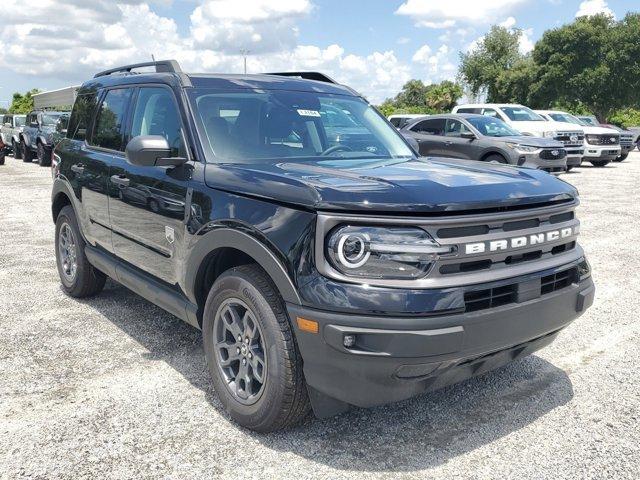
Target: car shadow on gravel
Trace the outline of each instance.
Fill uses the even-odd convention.
[[[329,419],[320,420],[310,415],[301,425],[285,431],[268,434],[257,434],[238,427],[238,434],[248,435],[269,449],[293,454],[338,470],[364,472],[408,472],[436,467],[451,459],[496,441],[525,427],[570,401],[573,396],[572,384],[566,373],[540,357],[534,355],[482,376],[396,404],[370,409],[356,409]],[[227,421],[232,422],[222,408],[212,389],[205,363],[200,332],[114,282],[109,281],[102,295],[82,301],[97,310],[124,332],[147,349],[151,359],[164,361],[193,385],[206,393],[206,399]],[[201,448],[214,450],[220,447],[212,444]]]

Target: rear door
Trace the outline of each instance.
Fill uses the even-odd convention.
[[[444,135],[446,124],[446,119],[427,119],[419,122],[412,126],[410,129],[419,146],[419,152],[421,156],[441,156],[443,151]]]
[[[95,242],[99,244],[109,251],[113,251],[108,206],[108,197],[118,192],[109,181],[109,170],[113,163],[124,158],[124,128],[129,102],[133,92],[133,88],[113,88],[103,92],[92,126],[92,130],[85,143],[81,145],[78,154],[79,160],[73,169],[77,180],[82,190],[82,202],[86,224]]]
[[[177,283],[177,260],[175,254],[184,240],[184,219],[188,182],[191,166],[187,164],[179,167],[143,167],[130,164],[123,155],[114,161],[110,173],[110,181],[114,192],[109,199],[110,220],[113,231],[113,244],[116,255],[133,265],[171,284]],[[187,155],[184,140],[184,134],[177,102],[172,90],[168,87],[151,85],[138,87],[132,103],[127,139],[142,135],[160,135],[166,138],[172,149],[172,156],[183,157]]]

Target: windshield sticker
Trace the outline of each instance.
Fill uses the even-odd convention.
[[[315,110],[311,110],[299,109],[297,111],[299,115],[303,116],[316,117],[321,117],[320,112],[319,112]]]

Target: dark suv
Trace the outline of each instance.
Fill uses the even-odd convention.
[[[101,73],[81,87],[69,121],[67,136],[54,150],[52,212],[56,227],[56,258],[63,289],[74,298],[98,294],[108,276],[202,331],[206,358],[216,392],[233,419],[252,430],[268,431],[292,425],[312,410],[321,418],[354,406],[367,407],[397,401],[491,370],[542,348],[593,303],[594,289],[584,252],[578,244],[577,191],[568,184],[540,171],[460,160],[418,158],[398,131],[358,94],[319,73],[304,72],[255,75],[183,74],[174,60],[122,67]],[[151,67],[157,72],[133,73],[140,67]]]

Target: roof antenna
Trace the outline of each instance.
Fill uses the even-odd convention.
[[[155,58],[154,54],[151,54],[152,60],[154,63],[156,61]]]

